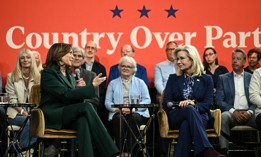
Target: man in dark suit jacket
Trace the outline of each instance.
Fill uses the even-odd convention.
[[[254,111],[256,106],[250,102],[249,97],[249,85],[251,77],[251,73],[244,72],[243,68],[246,61],[246,55],[244,51],[240,49],[236,49],[232,55],[232,62],[233,72],[224,74],[219,76],[219,81],[218,81],[216,97],[216,102],[218,106],[222,111],[222,118],[221,123],[222,121],[221,129],[226,135],[230,136],[230,129],[237,125],[247,125],[255,127]],[[229,142],[224,136],[220,136],[219,141],[220,139],[220,146],[223,154],[227,155],[228,145],[229,147]]]
[[[85,46],[85,61],[82,65],[82,68],[93,72],[97,75],[100,73],[102,73],[102,77],[106,77],[106,70],[104,66],[99,62],[98,63],[95,59],[95,55],[97,54],[97,44],[93,41],[88,41]],[[107,125],[108,121],[108,112],[104,104],[105,100],[106,88],[106,81],[105,81],[99,85],[99,99],[98,114],[105,126],[109,126]]]
[[[146,85],[149,85],[148,77],[147,76],[147,72],[145,67],[139,64],[137,64],[137,70],[135,74],[135,76],[141,79],[145,82]],[[121,49],[121,54],[122,58],[124,56],[134,57],[135,52],[134,48],[130,45],[129,44],[125,44]],[[119,70],[118,68],[119,64],[114,64],[116,65],[111,66],[109,74],[108,83],[109,84],[111,80],[113,80],[119,77],[120,75]]]
[[[80,79],[76,77],[84,78],[82,79],[85,81],[86,85],[88,85],[92,83],[94,78],[97,76],[94,72],[89,71],[83,68],[81,68],[81,66],[84,60],[85,56],[84,50],[81,48],[76,46],[72,48],[73,52],[74,59],[72,63],[73,69],[72,68],[72,73],[73,73],[76,79]],[[98,111],[97,110],[99,103],[99,88],[97,87],[95,87],[95,94],[96,96],[91,99],[85,99],[84,102],[88,102],[92,104],[96,111]],[[77,73],[75,69],[78,69],[80,75],[78,76],[75,74]]]

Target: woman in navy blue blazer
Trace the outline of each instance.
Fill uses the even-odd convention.
[[[205,130],[213,119],[210,113],[210,107],[213,102],[213,82],[212,77],[204,73],[204,67],[201,62],[200,57],[197,50],[194,46],[184,46],[178,48],[174,51],[174,55],[176,58],[176,74],[171,74],[168,80],[165,90],[165,94],[163,104],[169,120],[169,125],[171,129],[179,129],[179,138],[174,154],[175,157],[187,157],[191,156],[191,151],[193,141],[194,143],[194,156],[215,157],[224,157],[216,151],[215,151],[209,141]],[[173,104],[177,104],[177,106],[173,108]]]

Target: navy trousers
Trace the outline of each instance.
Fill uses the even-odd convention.
[[[179,135],[178,142],[175,148],[174,156],[177,157],[189,157],[191,153],[192,143],[194,140],[194,145],[195,155],[196,155],[203,151],[207,148],[209,148],[213,147],[210,143],[207,136],[206,132],[207,122],[203,122],[203,120],[199,112],[192,106],[188,106],[184,108],[176,108],[172,110],[171,110],[167,113],[168,117],[169,125],[171,129],[179,129]]]

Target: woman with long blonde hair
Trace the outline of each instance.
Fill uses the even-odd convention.
[[[31,51],[28,49],[22,49],[19,53],[17,59],[15,68],[12,72],[7,75],[7,82],[5,87],[8,97],[10,104],[20,103],[24,103],[28,102],[29,97],[31,89],[31,87],[35,84],[39,84],[40,80],[40,74],[37,68],[34,57],[32,55]],[[22,126],[25,120],[28,115],[28,112],[25,108],[21,107],[17,107],[11,106],[7,108],[7,113],[8,119],[10,124],[15,125]],[[23,149],[29,147],[29,120],[28,120],[24,128],[21,133],[19,140],[20,145]],[[37,140],[33,137],[30,143],[32,144]]]

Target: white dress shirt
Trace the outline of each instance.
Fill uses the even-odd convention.
[[[234,72],[233,71],[234,77],[235,93],[234,108],[232,108],[229,110],[232,114],[235,110],[248,110],[249,107],[248,104],[247,98],[245,94],[244,83],[244,72],[240,73],[242,74],[237,74]]]

